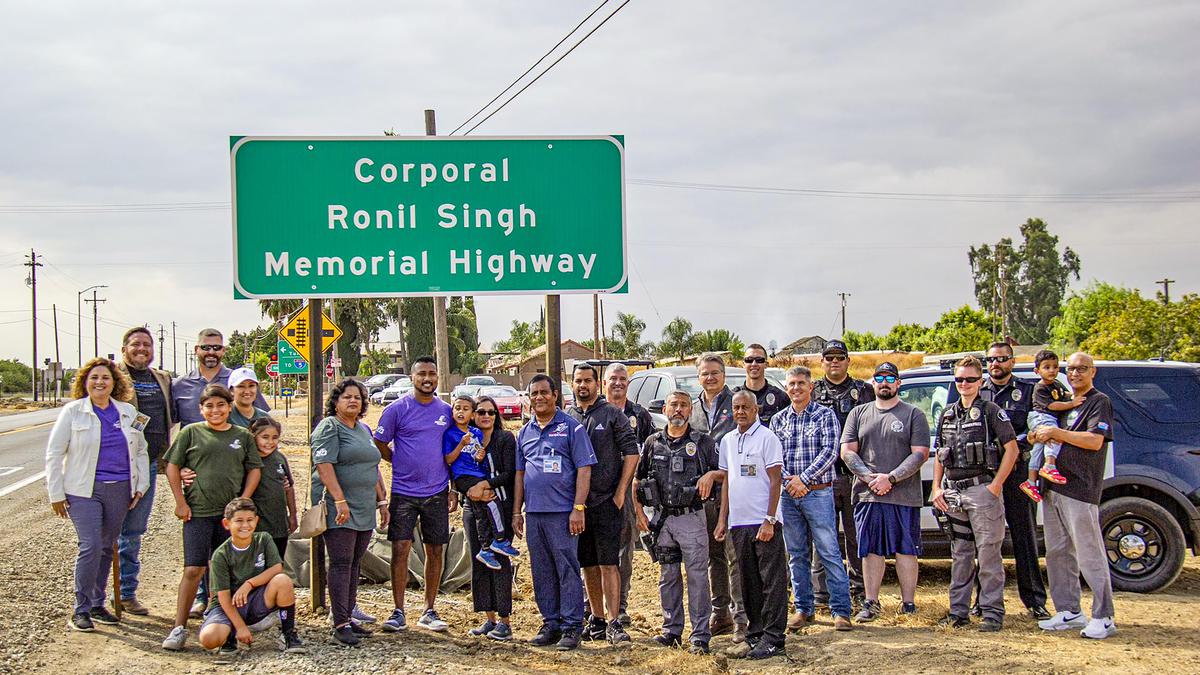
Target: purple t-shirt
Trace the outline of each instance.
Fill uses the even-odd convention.
[[[128,443],[121,426],[119,408],[111,402],[106,410],[93,405],[93,409],[100,421],[101,439],[95,475],[96,481],[126,481],[131,479]]]
[[[374,432],[374,438],[379,441],[392,444],[392,493],[407,497],[424,498],[432,496],[448,488],[449,472],[442,455],[442,439],[447,427],[453,425],[450,405],[435,397],[429,404],[420,404],[413,394],[408,394],[391,403],[384,411]]]

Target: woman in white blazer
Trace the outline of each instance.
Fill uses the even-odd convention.
[[[143,431],[149,419],[128,402],[135,395],[129,378],[110,359],[96,358],[84,365],[77,374],[72,386],[74,400],[64,406],[51,433],[46,452],[46,480],[52,511],[62,518],[70,518],[77,532],[79,549],[75,567],[75,605],[68,627],[85,632],[94,631],[94,622],[116,624],[119,620],[105,608],[106,588],[116,541],[127,513],[146,491],[152,478]]]

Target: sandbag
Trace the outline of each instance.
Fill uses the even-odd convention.
[[[472,561],[464,528],[455,528],[451,530],[450,542],[444,549],[444,563],[440,592],[451,593],[470,585]],[[387,541],[386,535],[375,532],[361,562],[360,571],[361,583],[387,583],[390,579],[391,541]],[[286,573],[290,576],[297,587],[309,587],[310,539],[290,539],[288,545],[284,564]],[[414,539],[408,562],[409,572],[409,587],[423,588],[425,552],[422,544],[419,527],[414,529]]]

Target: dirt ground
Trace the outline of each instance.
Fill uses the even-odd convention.
[[[1195,640],[1200,622],[1200,559],[1190,557],[1179,580],[1164,592],[1151,595],[1116,593],[1118,636],[1101,642],[1082,640],[1077,633],[1043,634],[1023,611],[1012,584],[1005,595],[1010,612],[1004,632],[995,634],[939,629],[934,624],[947,611],[948,560],[923,560],[916,617],[898,617],[899,595],[890,573],[881,598],[887,615],[878,622],[847,633],[834,633],[828,616],[788,639],[787,656],[762,663],[731,658],[720,652],[732,646],[728,636],[714,639],[714,656],[695,656],[655,647],[649,639],[658,633],[657,569],[643,553],[637,553],[630,603],[632,646],[620,648],[589,644],[566,655],[525,646],[540,624],[532,598],[532,587],[527,564],[518,569],[516,609],[513,618],[517,639],[508,645],[470,638],[465,633],[481,619],[471,611],[469,590],[439,597],[438,610],[453,628],[448,634],[432,635],[414,627],[402,635],[378,635],[354,650],[336,647],[330,643],[327,618],[309,613],[307,590],[299,590],[299,627],[310,653],[284,656],[274,647],[274,630],[260,635],[251,649],[222,665],[197,646],[193,620],[187,649],[181,653],[165,652],[159,645],[170,628],[181,561],[180,525],[174,517],[165,477],[160,477],[159,494],[144,545],[140,600],[152,609],[149,617],[126,616],[121,626],[100,626],[90,635],[66,629],[72,601],[72,571],[77,539],[69,523],[52,516],[43,491],[36,485],[0,501],[0,673],[233,672],[297,673],[356,672],[630,672],[634,673],[787,672],[805,671],[853,673],[895,670],[927,672],[1200,672],[1200,644]],[[305,475],[308,462],[300,414],[286,420],[285,448],[298,478]],[[382,619],[391,609],[390,591],[386,585],[360,587],[360,604]],[[409,608],[421,606],[419,591],[409,589]]]

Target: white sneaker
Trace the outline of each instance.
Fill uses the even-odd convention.
[[[428,630],[436,632],[444,632],[448,630],[449,624],[440,618],[434,609],[427,609],[418,621],[417,625]]]
[[[167,650],[175,651],[179,651],[183,650],[187,637],[187,632],[185,626],[175,626],[163,642],[162,647]]]
[[[1110,618],[1105,618],[1101,619],[1093,618],[1087,624],[1080,632],[1081,637],[1092,639],[1103,639],[1117,634],[1117,628],[1114,621]]]
[[[1083,628],[1089,622],[1081,613],[1060,611],[1049,619],[1039,621],[1038,625],[1040,629],[1050,631],[1059,631]]]
[[[273,609],[266,617],[255,623],[247,626],[252,632],[262,632],[280,623],[279,611]]]

